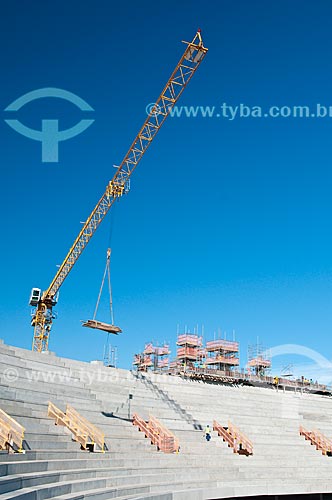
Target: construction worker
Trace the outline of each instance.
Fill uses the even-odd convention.
[[[205,435],[206,441],[210,441],[211,437],[211,433],[209,425],[207,423],[207,425],[205,429]]]

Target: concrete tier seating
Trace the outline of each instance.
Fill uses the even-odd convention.
[[[0,499],[40,500],[54,498],[59,500],[154,499],[200,500],[253,495],[332,492],[332,458],[320,454],[299,435],[299,424],[309,429],[318,428],[327,436],[332,435],[332,401],[328,397],[278,392],[275,390],[217,385],[198,381],[189,381],[167,375],[137,374],[126,370],[103,367],[101,363],[87,363],[61,358],[51,354],[41,354],[2,344],[0,348],[0,407],[26,429],[24,442],[25,454],[0,454]],[[54,420],[47,416],[49,400],[64,412],[67,401],[85,418],[104,433],[107,451],[103,454],[90,453],[78,449],[77,442],[73,442],[71,432],[65,427],[54,425]],[[151,413],[178,438],[181,445],[180,453],[165,454],[157,451],[132,424],[132,417],[135,412],[147,421]],[[207,423],[211,427],[214,419],[221,423],[231,421],[254,442],[254,455],[249,457],[234,454],[213,431],[210,443],[205,440],[203,431]]]

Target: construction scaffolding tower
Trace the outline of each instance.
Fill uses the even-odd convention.
[[[201,360],[204,355],[204,349],[202,349],[202,338],[197,335],[189,334],[187,333],[178,335],[177,341],[176,343],[178,347],[177,351],[177,355],[175,365],[177,368],[181,367],[186,371],[187,367],[192,368]]]
[[[257,376],[263,376],[267,375],[270,371],[271,367],[271,355],[269,349],[264,348],[261,343],[257,342],[257,343],[253,345],[248,345],[248,355],[247,372],[253,374]]]
[[[205,363],[207,366],[220,371],[228,372],[234,370],[235,367],[239,366],[239,343],[234,341],[230,341],[219,339],[220,340],[209,341],[206,343],[206,347],[207,355]]]
[[[133,365],[137,367],[137,371],[148,371],[148,370],[153,364],[151,357],[152,356],[146,356],[142,353],[138,354],[134,355]]]
[[[134,357],[133,365],[136,366],[138,371],[148,371],[148,369],[153,369],[153,371],[159,371],[168,370],[169,366],[169,360],[168,355],[170,354],[169,345],[165,344],[161,347],[152,345],[154,343],[147,343],[143,352],[139,354],[135,354]]]

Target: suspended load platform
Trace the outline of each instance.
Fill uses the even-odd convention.
[[[112,334],[117,334],[122,332],[122,331],[119,327],[99,321],[95,320],[86,320],[88,321],[82,323],[82,326],[100,330],[105,331]]]

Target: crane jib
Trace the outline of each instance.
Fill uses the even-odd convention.
[[[68,275],[93,235],[115,201],[128,191],[127,187],[130,177],[150,145],[195,72],[207,53],[208,49],[204,47],[200,31],[198,31],[191,43],[185,41],[186,49],[159,97],[152,107],[144,123],[114,175],[112,179],[108,184],[104,193],[86,221],[51,283],[47,290],[43,293],[38,303],[31,323],[34,328],[34,336],[32,349],[39,352],[48,350],[49,335],[54,317],[52,309],[56,303],[56,296],[62,284]]]

